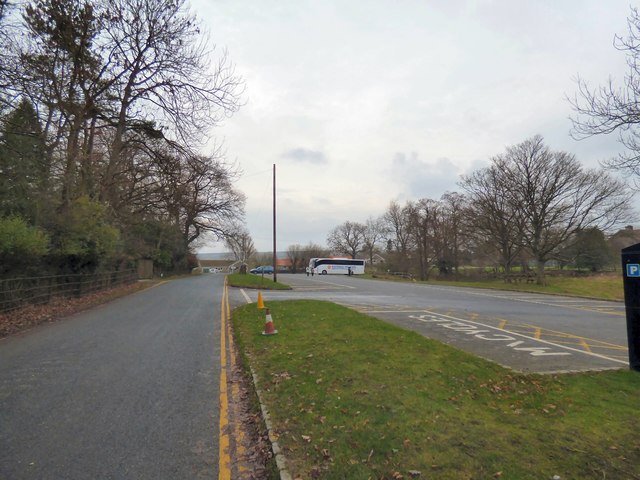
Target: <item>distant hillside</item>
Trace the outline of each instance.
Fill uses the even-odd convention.
[[[201,260],[229,260],[234,259],[233,253],[229,252],[219,252],[217,253],[214,252],[210,253],[197,253],[197,258]]]
[[[197,258],[201,260],[221,260],[234,259],[234,256],[232,252],[220,252],[216,253],[212,252],[213,253],[197,253]],[[276,252],[277,258],[282,259],[287,258],[287,252],[283,251],[279,252]],[[260,252],[256,255],[272,255],[272,252]]]

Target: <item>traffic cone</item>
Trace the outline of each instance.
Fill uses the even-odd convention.
[[[265,326],[263,333],[262,331],[263,336],[264,335],[274,335],[278,333],[278,332],[275,328],[270,311],[267,307],[266,311]]]
[[[260,291],[258,293],[257,308],[260,309],[264,309],[265,307],[262,295]]]

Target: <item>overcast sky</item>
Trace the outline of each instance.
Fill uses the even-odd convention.
[[[490,157],[539,133],[552,149],[572,152],[588,168],[621,151],[614,138],[598,137],[578,142],[569,138],[571,107],[564,97],[575,94],[577,74],[595,86],[612,78],[621,81],[625,72],[625,55],[612,47],[613,35],[626,33],[629,0],[470,1],[440,0],[409,1],[343,0],[192,0],[191,5],[220,51],[225,48],[246,83],[245,106],[213,132],[217,139],[225,142],[228,159],[236,161],[244,173],[236,187],[247,195],[246,224],[259,252],[272,250],[272,165],[277,164],[278,250],[312,241],[325,246],[328,231],[347,220],[362,222],[385,213],[391,200],[438,199],[445,191],[456,191],[459,175],[488,165]],[[224,247],[210,242],[201,251],[225,251]]]

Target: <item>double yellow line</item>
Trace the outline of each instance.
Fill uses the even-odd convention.
[[[229,398],[240,399],[239,383],[233,381],[229,385],[229,374],[235,367],[235,348],[230,326],[231,311],[229,303],[227,280],[225,276],[221,306],[220,356],[220,411],[219,434],[219,480],[232,480],[232,462],[231,457],[233,449],[237,458],[243,458],[245,454],[244,449],[244,436],[236,410],[230,407]],[[235,467],[239,476],[245,472],[245,468],[237,461]]]

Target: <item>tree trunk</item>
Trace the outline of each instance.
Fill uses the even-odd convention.
[[[537,262],[537,279],[536,283],[539,285],[545,285],[545,271],[544,269],[546,261],[544,260],[538,259]]]

